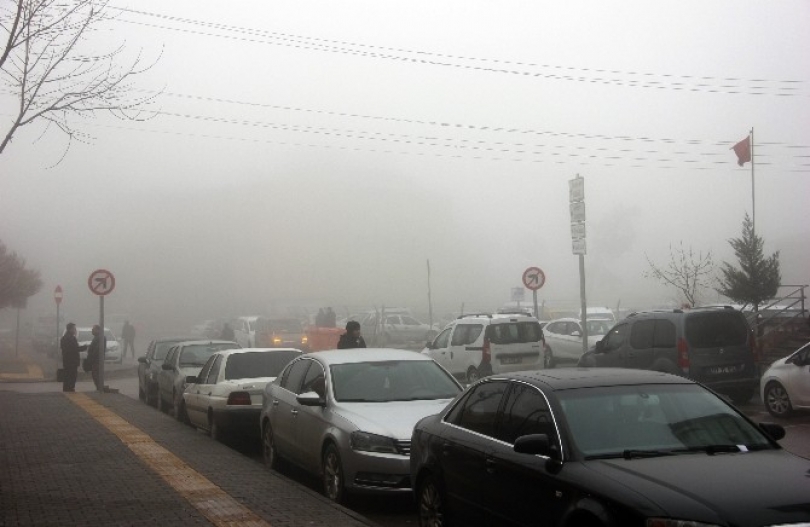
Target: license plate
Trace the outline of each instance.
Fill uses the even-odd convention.
[[[500,359],[500,360],[502,364],[518,364],[522,362],[522,358],[520,357],[504,357]]]
[[[742,370],[742,365],[728,365],[726,366],[721,366],[713,367],[709,369],[710,373],[716,375],[736,373]]]

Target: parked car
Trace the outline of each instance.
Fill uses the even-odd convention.
[[[257,316],[242,316],[235,319],[231,322],[231,326],[234,332],[235,341],[242,347],[254,347],[256,344],[255,337]]]
[[[305,351],[309,351],[308,337],[301,322],[297,319],[291,318],[269,318],[259,317],[255,323],[255,336],[256,346],[263,347],[281,348],[283,347],[299,349]]]
[[[213,340],[181,341],[170,348],[158,374],[158,393],[157,404],[160,411],[173,413],[178,420],[186,420],[187,416],[181,411],[182,395],[186,387],[188,377],[198,375],[210,356],[219,350],[239,348],[239,345],[231,341]]]
[[[438,333],[436,329],[425,323],[419,321],[412,316],[405,314],[390,314],[386,313],[382,329],[384,342],[387,344],[398,343],[417,342],[422,343],[428,340],[432,340]]]
[[[211,339],[220,337],[222,330],[222,324],[220,321],[209,319],[210,320],[205,320],[193,326],[190,333],[198,339]]]
[[[247,348],[218,351],[211,355],[198,375],[185,379],[188,385],[183,394],[184,403],[179,413],[185,412],[191,425],[207,431],[214,440],[221,440],[234,430],[239,430],[245,433],[258,435],[259,416],[262,408],[263,394],[267,383],[273,381],[291,360],[302,354],[301,350],[289,348]]]
[[[543,339],[543,332],[536,318],[528,315],[510,314],[467,314],[459,317],[444,328],[438,336],[423,349],[422,353],[434,359],[455,376],[468,382],[474,382],[481,377],[501,372],[544,368]]]
[[[542,327],[546,345],[545,353],[546,367],[551,369],[560,363],[576,363],[584,353],[582,344],[583,334],[580,320],[575,318],[562,318],[550,321]],[[604,319],[588,319],[586,322],[588,331],[587,348],[591,349],[611,329],[611,323]]]
[[[725,307],[697,308],[686,310],[650,311],[631,314],[613,327],[605,337],[597,343],[595,349],[583,355],[577,364],[586,367],[622,367],[654,370],[686,376],[730,397],[737,404],[744,404],[758,391],[759,377],[755,357],[755,338],[744,315],[733,307]]]
[[[664,373],[634,369],[567,369],[522,372],[489,377],[470,386],[440,414],[423,419],[415,425],[411,443],[411,474],[418,506],[420,527],[489,525],[571,527],[731,526],[742,527],[809,524],[810,511],[807,507],[810,461],[782,450],[776,441],[785,436],[785,429],[778,424],[754,423],[721,397],[692,380]]]
[[[459,383],[433,360],[421,354],[405,350],[369,348],[325,351],[301,356],[290,363],[276,380],[267,384],[260,420],[265,463],[272,468],[278,468],[283,459],[321,477],[325,495],[333,501],[343,502],[349,492],[410,493],[409,463],[410,439],[414,424],[421,418],[441,411],[461,390]]]
[[[810,343],[807,343],[796,351],[785,358],[775,361],[765,372],[761,378],[760,385],[762,399],[769,413],[777,417],[788,417],[797,409],[810,409]]]
[[[123,358],[122,350],[119,342],[109,328],[105,328],[104,335],[106,340],[105,363],[123,363]],[[92,327],[77,327],[77,333],[76,337],[80,346],[89,345],[92,341],[93,337],[92,332]],[[87,351],[81,351],[80,356],[82,362],[87,356]]]
[[[139,398],[148,404],[153,406],[157,406],[158,398],[158,377],[161,370],[161,366],[170,348],[179,342],[196,340],[199,337],[171,337],[152,340],[148,346],[146,354],[138,359]]]

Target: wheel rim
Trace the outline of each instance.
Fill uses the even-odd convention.
[[[331,500],[336,501],[340,498],[341,488],[341,476],[342,478],[340,463],[337,454],[333,449],[329,449],[325,455],[323,471],[324,485],[325,493]]]
[[[442,527],[444,523],[443,504],[441,495],[436,486],[432,481],[428,481],[423,487],[420,494],[419,511],[420,527]]]
[[[789,398],[787,392],[781,385],[774,385],[769,388],[767,395],[767,401],[768,407],[774,414],[782,415],[788,412],[791,407]]]

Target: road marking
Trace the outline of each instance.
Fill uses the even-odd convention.
[[[116,436],[134,453],[188,501],[213,524],[219,527],[271,527],[270,523],[264,520],[234,499],[175,455],[155,442],[151,437],[110,410],[97,403],[83,393],[64,393],[70,400],[90,414],[95,419]]]

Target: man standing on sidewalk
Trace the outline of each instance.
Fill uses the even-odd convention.
[[[102,391],[102,388],[100,384],[100,367],[99,362],[100,358],[100,354],[105,354],[106,350],[106,339],[101,329],[100,325],[93,325],[92,330],[93,338],[87,349],[88,351],[87,359],[90,364],[92,377],[97,390]],[[100,360],[104,360],[103,355]]]
[[[87,346],[79,346],[76,336],[77,331],[75,324],[71,322],[67,324],[65,332],[60,342],[60,346],[62,353],[62,358],[64,374],[63,379],[63,392],[74,392],[77,375],[77,369],[80,363],[80,351],[86,350]]]
[[[126,357],[128,348],[131,349],[133,358],[135,358],[135,350],[134,346],[135,330],[134,326],[130,324],[128,319],[123,326],[121,335],[123,342],[123,349],[122,358]]]

